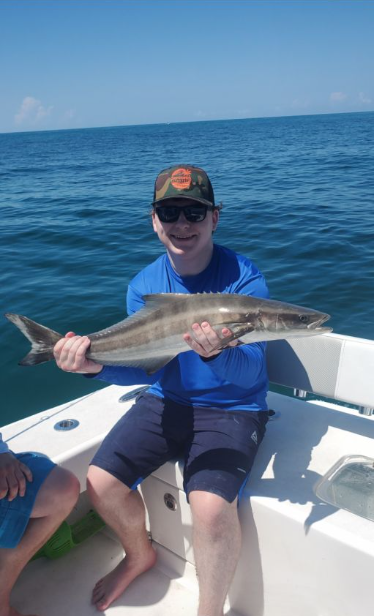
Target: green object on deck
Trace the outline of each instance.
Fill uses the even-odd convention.
[[[50,559],[56,559],[62,556],[68,552],[74,547],[78,545],[102,529],[106,525],[101,518],[94,510],[91,510],[82,518],[70,526],[65,520],[52,536],[33,557],[31,561],[44,556]]]

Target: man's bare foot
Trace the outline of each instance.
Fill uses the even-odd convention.
[[[153,567],[156,561],[156,553],[150,545],[150,549],[146,556],[138,559],[133,558],[131,559],[127,556],[120,562],[114,570],[98,581],[94,588],[92,596],[92,603],[96,606],[99,611],[103,611],[108,608],[111,603],[120,596],[134,579],[152,567]]]

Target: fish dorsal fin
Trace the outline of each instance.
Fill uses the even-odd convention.
[[[219,296],[226,295],[222,293],[206,292],[201,293],[196,293],[192,294],[188,293],[165,293],[147,294],[142,296],[145,303],[145,308],[155,309],[170,305],[176,302],[185,302],[189,298],[193,298],[197,296],[211,297],[215,297]]]

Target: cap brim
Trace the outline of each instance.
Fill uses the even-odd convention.
[[[197,198],[191,197],[187,195],[177,195],[173,196],[170,196],[164,197],[152,202],[152,206],[162,202],[170,201],[178,199],[185,199],[191,201],[193,201],[214,207],[216,207],[215,204],[209,201],[202,198]]]

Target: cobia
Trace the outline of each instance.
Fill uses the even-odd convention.
[[[232,340],[239,339],[243,343],[247,343],[321,334],[333,330],[320,326],[330,318],[328,314],[283,302],[236,294],[215,293],[193,294],[165,294],[144,295],[145,306],[135,314],[110,327],[89,335],[91,342],[87,357],[98,364],[139,367],[149,374],[156,372],[180,353],[192,350],[183,339],[183,334],[189,332],[193,337],[192,324],[207,321],[221,338],[221,342],[217,345],[217,349],[223,348]],[[16,325],[31,342],[32,348],[26,357],[20,361],[20,365],[33,365],[45,362],[53,359],[53,346],[64,336],[21,315],[7,313],[5,316]],[[223,328],[231,329],[232,335],[224,338],[221,332]]]

